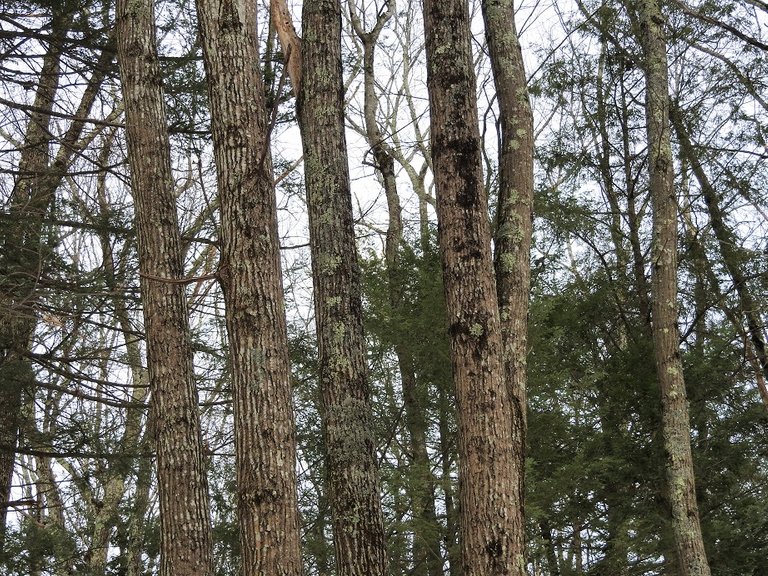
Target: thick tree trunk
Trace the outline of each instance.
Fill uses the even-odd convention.
[[[138,236],[139,258],[153,418],[156,436],[161,539],[161,575],[207,575],[213,573],[207,478],[203,454],[184,286],[180,281],[183,269],[161,77],[156,48],[153,3],[149,0],[118,0],[116,11],[119,62],[125,106],[127,141]]]
[[[486,34],[500,112],[501,146],[499,153],[499,187],[494,257],[497,293],[502,332],[504,371],[511,408],[513,464],[511,472],[516,489],[516,500],[510,512],[514,530],[511,554],[516,560],[513,574],[525,576],[525,525],[524,516],[526,420],[527,337],[530,282],[530,252],[532,233],[533,180],[533,153],[534,141],[532,112],[528,98],[527,81],[520,44],[516,32],[513,0],[484,0],[482,4]]]
[[[206,69],[221,212],[221,257],[220,274],[226,307],[226,317],[233,375],[238,507],[243,574],[298,575],[302,572],[300,551],[296,474],[296,445],[278,233],[276,205],[263,85],[259,71],[256,4],[245,1],[197,0],[198,16]]]
[[[502,337],[490,245],[491,235],[486,191],[483,186],[480,137],[477,120],[476,87],[470,43],[469,10],[464,0],[426,0],[424,4],[428,82],[431,117],[431,149],[437,198],[439,236],[451,349],[451,357],[457,404],[460,501],[460,536],[463,572],[466,576],[519,574],[524,571],[523,558],[516,553],[521,537],[519,530],[519,475],[514,472],[517,462],[512,441],[513,413],[505,380]]]
[[[709,576],[710,572],[704,548],[699,519],[691,447],[689,415],[679,345],[677,290],[677,211],[669,121],[668,69],[663,15],[657,0],[641,0],[638,5],[642,44],[645,55],[646,95],[646,112],[651,196],[653,208],[653,221],[652,332],[656,364],[662,399],[662,426],[667,472],[667,487],[672,517],[672,526],[680,565],[684,576]]]
[[[320,369],[323,404],[323,425],[327,457],[329,499],[332,512],[337,574],[342,575],[377,576],[388,573],[376,453],[371,427],[371,411],[362,319],[360,275],[356,248],[344,126],[341,54],[341,8],[338,0],[303,3],[302,73],[298,110],[304,152]]]

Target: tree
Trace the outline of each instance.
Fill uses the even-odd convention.
[[[672,531],[659,384],[653,357],[651,277],[655,261],[646,112],[645,64],[637,2],[590,0],[515,6],[536,122],[535,213],[527,344],[504,310],[525,308],[525,199],[528,152],[522,134],[526,102],[511,96],[526,86],[508,4],[498,0],[469,4],[475,25],[483,8],[488,26],[471,37],[477,92],[451,70],[470,59],[442,43],[436,84],[454,90],[450,114],[429,122],[421,3],[376,1],[335,5],[334,24],[341,13],[341,42],[324,27],[305,25],[306,44],[332,43],[345,81],[333,84],[333,104],[309,99],[330,75],[289,86],[305,94],[305,105],[334,126],[334,140],[317,138],[323,122],[312,121],[315,179],[328,176],[329,199],[350,195],[354,240],[342,242],[330,209],[314,219],[313,244],[330,268],[346,266],[349,246],[359,250],[365,350],[367,405],[359,459],[378,467],[379,484],[361,482],[371,505],[379,501],[390,575],[464,573],[457,537],[460,522],[463,544],[502,521],[519,526],[522,474],[506,476],[508,504],[485,516],[479,531],[470,523],[487,508],[458,505],[486,470],[487,426],[467,449],[467,417],[458,431],[450,346],[462,324],[449,335],[445,296],[496,294],[500,335],[478,343],[499,350],[489,364],[505,375],[491,383],[510,415],[505,423],[487,411],[482,424],[501,422],[505,462],[519,467],[523,370],[528,407],[525,488],[525,571],[544,576],[657,576],[682,573]],[[0,335],[24,323],[32,328],[9,339],[27,378],[13,428],[13,480],[1,572],[9,575],[126,574],[160,573],[162,486],[154,480],[156,413],[151,407],[141,284],[155,286],[139,260],[135,202],[131,196],[120,79],[114,71],[115,3],[98,0],[37,1],[0,0]],[[286,75],[301,75],[303,49],[294,32],[280,51],[277,31],[239,2],[199,1],[212,10],[199,19],[187,0],[156,3],[157,59],[163,86],[172,175],[156,178],[178,215],[180,265],[156,276],[184,287],[188,335],[203,443],[202,463],[210,488],[212,571],[221,576],[261,563],[267,571],[301,570],[310,576],[338,572],[333,547],[353,537],[334,538],[323,405],[315,322],[304,176]],[[765,199],[766,67],[759,31],[765,12],[759,2],[712,1],[698,4],[677,1],[664,5],[676,211],[680,233],[677,246],[678,349],[686,390],[701,533],[712,574],[768,573],[766,471],[768,418],[760,394],[766,313],[768,204]],[[247,498],[281,474],[290,500],[292,439],[271,434],[290,414],[288,377],[293,388],[301,553],[285,551],[281,564],[265,567],[291,540],[266,527],[290,524],[285,501]],[[441,250],[456,253],[483,225],[484,272],[443,283],[434,187],[440,196],[440,234],[456,234]],[[445,166],[456,159],[445,132],[474,122],[463,96],[476,99],[483,173],[468,159],[447,179]],[[490,199],[481,209],[460,207],[445,221],[446,187],[480,191]],[[490,370],[464,381],[461,409],[472,392],[488,399]],[[48,103],[37,98],[54,51],[59,52],[55,88]],[[277,205],[283,294],[276,282],[273,206]],[[292,373],[285,377],[280,321],[285,306]],[[472,570],[496,544],[487,538],[484,550],[463,557]],[[339,153],[340,129],[342,93],[348,147]],[[472,342],[482,322],[472,320],[461,344]],[[504,548],[505,554],[524,541],[517,527]],[[259,74],[264,77],[268,122],[260,101]],[[349,166],[344,186],[329,181],[343,172],[341,156]],[[500,571],[520,573],[520,562],[505,561]],[[431,162],[430,131],[441,141]],[[450,32],[467,40],[464,20]],[[361,529],[353,545],[372,542]],[[244,373],[256,365],[266,370],[252,378]],[[238,466],[254,483],[237,482]],[[322,55],[306,67],[323,71]],[[163,160],[156,144],[149,159]]]
[[[646,85],[646,111],[649,184],[653,209],[653,221],[652,330],[656,368],[661,390],[662,430],[666,459],[667,487],[672,517],[672,528],[676,543],[679,563],[684,575],[708,576],[710,572],[701,532],[696,495],[686,391],[679,345],[677,287],[677,207],[674,182],[674,169],[670,136],[668,70],[663,15],[658,0],[641,0],[638,4],[638,18],[641,32],[640,41],[643,48]]]
[[[335,0],[303,4],[302,20],[303,38],[299,43],[284,3],[272,2],[273,22],[280,36],[297,100],[297,117],[302,136],[309,221],[319,368],[322,402],[322,422],[327,462],[329,503],[332,515],[336,570],[339,575],[383,575],[388,571],[376,452],[371,429],[370,383],[365,356],[366,347],[363,331],[360,274],[354,228],[344,121],[344,96],[341,57],[341,3]],[[302,48],[300,73],[289,61],[298,45]]]
[[[376,453],[371,430],[370,388],[365,357],[366,346],[363,332],[360,275],[354,229],[343,111],[343,83],[341,61],[341,3],[335,0],[304,4],[302,16],[302,70],[297,107],[304,155],[318,346],[329,498],[332,515],[336,569],[339,575],[375,576],[387,574],[387,562]]]
[[[458,430],[461,564],[467,576],[524,572],[523,560],[515,543],[521,540],[519,518],[520,495],[511,432],[513,428],[511,401],[506,385],[499,311],[491,257],[487,194],[483,187],[480,138],[477,117],[475,77],[472,62],[467,2],[458,0],[445,2],[424,2],[424,16],[431,125],[431,151],[437,197],[440,249],[451,346],[451,360],[457,404]]]
[[[513,0],[485,0],[482,5],[489,55],[493,72],[500,115],[499,188],[494,236],[494,259],[496,287],[501,323],[505,380],[507,384],[512,422],[513,478],[516,488],[516,500],[510,511],[513,519],[515,538],[511,557],[518,559],[514,568],[520,576],[524,575],[525,540],[524,525],[525,458],[527,406],[526,381],[528,318],[530,283],[530,254],[533,218],[533,118],[527,91],[527,82],[522,53],[515,25]]]
[[[225,299],[228,337],[233,376],[237,489],[237,513],[239,517],[243,574],[299,575],[302,571],[299,538],[298,506],[296,496],[296,440],[292,401],[276,207],[263,85],[257,65],[256,6],[246,1],[235,3],[212,0],[197,0],[198,14],[205,61],[221,210],[221,258],[219,272]]]
[[[181,243],[171,167],[170,152],[155,34],[153,5],[151,1],[119,0],[116,7],[118,59],[125,110],[129,160],[136,215],[144,318],[147,343],[147,357],[157,452],[157,470],[161,532],[161,575],[182,574],[213,574],[208,492],[203,453],[184,286]]]

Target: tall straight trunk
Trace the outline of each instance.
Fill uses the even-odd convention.
[[[197,8],[207,79],[221,213],[221,254],[220,277],[225,300],[229,347],[232,358],[238,509],[243,575],[301,575],[296,474],[296,444],[278,233],[277,214],[263,84],[259,71],[256,4],[248,1],[197,0]]]
[[[321,0],[303,4],[302,73],[298,103],[298,117],[302,135],[309,214],[310,236],[323,408],[323,424],[327,461],[329,498],[332,514],[336,568],[338,575],[378,576],[388,573],[378,467],[371,423],[371,406],[362,318],[360,275],[356,248],[344,124],[344,100],[341,58],[341,8],[339,0]]]
[[[4,222],[0,237],[2,252],[0,259],[0,351],[0,402],[3,407],[4,417],[0,419],[0,560],[3,555],[8,504],[11,498],[11,489],[24,393],[31,394],[34,389],[34,375],[32,366],[27,356],[36,324],[35,304],[37,283],[44,260],[43,219],[53,200],[55,190],[46,186],[52,136],[50,130],[51,113],[58,88],[62,43],[66,34],[66,16],[55,10],[51,22],[52,30],[48,48],[44,56],[34,102],[35,109],[31,114],[27,126],[16,179],[10,198],[10,221]]]
[[[534,133],[532,112],[529,100],[522,52],[515,25],[513,0],[484,0],[482,4],[486,35],[500,112],[501,146],[499,153],[499,187],[495,241],[495,274],[502,333],[504,371],[511,409],[513,464],[511,473],[516,489],[516,500],[510,511],[513,533],[511,556],[516,559],[512,572],[520,576],[525,575],[525,526],[524,515],[526,422],[527,342],[530,281],[530,253],[532,230]]]
[[[184,286],[182,282],[183,265],[161,78],[156,45],[153,2],[149,0],[118,0],[116,9],[118,58],[125,109],[128,152],[136,217],[142,297],[147,347],[147,360],[151,391],[152,417],[156,438],[161,541],[161,576],[178,575],[207,575],[213,573],[208,490],[203,453]]]
[[[416,375],[413,354],[404,338],[396,335],[394,347],[401,378],[406,427],[410,441],[408,481],[406,487],[410,501],[413,520],[412,554],[413,558],[412,576],[437,576],[443,574],[439,525],[435,505],[435,478],[431,471],[427,446],[427,391]],[[397,184],[394,157],[378,126],[378,100],[375,90],[375,49],[381,30],[394,13],[394,2],[389,1],[387,12],[380,13],[372,30],[367,33],[354,10],[351,10],[353,27],[363,46],[364,118],[366,136],[374,158],[377,175],[384,189],[389,217],[385,247],[385,256],[389,287],[389,302],[395,316],[401,318],[404,314],[404,276],[401,267],[400,251],[403,241],[402,213]]]
[[[431,122],[431,150],[436,191],[440,246],[458,419],[460,535],[464,576],[515,574],[524,572],[523,557],[518,554],[519,532],[519,477],[512,436],[513,412],[505,380],[504,353],[490,244],[491,237],[487,196],[484,189],[476,101],[476,87],[470,42],[469,12],[467,2],[460,0],[424,0],[428,84]]]
[[[668,68],[663,16],[658,0],[639,0],[638,9],[646,77],[646,114],[651,195],[653,210],[652,334],[657,372],[661,391],[663,440],[666,457],[667,489],[671,508],[673,532],[680,566],[684,576],[709,576],[710,571],[705,552],[699,519],[691,446],[689,415],[679,345],[677,289],[677,211],[669,121]]]

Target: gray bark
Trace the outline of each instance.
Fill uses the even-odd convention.
[[[679,347],[677,288],[677,211],[669,119],[668,69],[663,15],[657,0],[641,0],[638,5],[646,80],[646,113],[651,196],[653,208],[653,271],[651,287],[652,299],[652,332],[657,373],[661,390],[663,443],[666,456],[667,491],[671,508],[672,527],[680,567],[684,576],[709,576],[710,571],[705,552],[699,519],[691,446],[689,413]]]
[[[125,108],[127,141],[137,228],[142,297],[147,347],[147,361],[151,393],[152,417],[156,440],[161,542],[161,576],[180,575],[208,575],[213,573],[208,489],[203,452],[184,287],[181,245],[172,174],[161,74],[157,56],[153,3],[149,0],[118,0],[116,10],[119,67]]]
[[[245,1],[197,0],[198,16],[205,61],[221,212],[221,261],[219,274],[226,304],[225,312],[233,378],[238,513],[243,574],[298,576],[302,572],[296,478],[296,446],[276,207],[263,84],[258,67],[256,4]]]
[[[322,413],[328,472],[328,493],[332,514],[336,570],[340,576],[382,576],[388,572],[378,468],[371,422],[370,394],[362,320],[360,273],[356,248],[344,124],[343,82],[341,60],[341,8],[339,0],[322,0],[303,4],[302,74],[298,108],[305,163],[305,175],[309,212],[310,237],[323,409]]]

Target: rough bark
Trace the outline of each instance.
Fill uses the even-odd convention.
[[[127,141],[137,228],[142,297],[147,347],[147,362],[151,389],[152,417],[156,438],[161,541],[161,575],[207,575],[213,573],[207,478],[203,454],[184,286],[178,280],[183,276],[183,268],[161,76],[157,55],[153,3],[149,0],[118,0],[116,10],[119,67],[125,108]]]
[[[276,208],[264,91],[258,64],[256,5],[247,1],[197,0],[198,16],[208,87],[221,216],[221,253],[220,276],[226,307],[225,311],[233,379],[238,508],[243,575],[300,575],[302,570],[300,551],[296,474],[296,444]]]
[[[327,458],[329,500],[332,512],[336,568],[338,575],[382,575],[388,573],[376,454],[371,428],[371,411],[362,319],[360,276],[356,247],[344,126],[341,54],[341,10],[339,0],[324,0],[303,4],[302,77],[298,108],[305,163],[305,179],[308,199],[311,249],[321,386],[322,390],[324,436]]]
[[[671,508],[672,526],[680,567],[684,576],[708,576],[710,572],[704,548],[699,519],[691,446],[689,415],[679,345],[677,289],[677,212],[669,120],[668,69],[663,15],[657,0],[642,0],[637,4],[643,50],[646,82],[646,114],[651,195],[653,210],[653,222],[652,329],[656,367],[661,391],[663,440],[666,457],[667,490]]]
[[[515,26],[513,0],[484,0],[482,4],[486,36],[500,113],[501,147],[499,154],[499,184],[494,260],[497,293],[502,333],[504,371],[509,397],[512,422],[512,438],[513,464],[511,473],[516,489],[514,504],[510,511],[510,519],[514,527],[511,555],[515,559],[514,574],[525,575],[525,525],[524,516],[526,420],[526,399],[528,310],[530,287],[530,252],[532,231],[533,181],[533,152],[534,142],[533,121],[521,48]]]
[[[470,42],[469,13],[467,3],[461,0],[425,0],[424,7],[428,82],[431,122],[431,150],[437,199],[440,247],[451,349],[451,360],[457,402],[460,512],[460,537],[463,572],[466,576],[519,574],[522,558],[514,554],[521,535],[516,524],[519,499],[511,432],[513,428],[512,411],[505,380],[502,337],[490,245],[491,236],[487,197],[483,184],[481,145],[477,120],[476,89]]]

